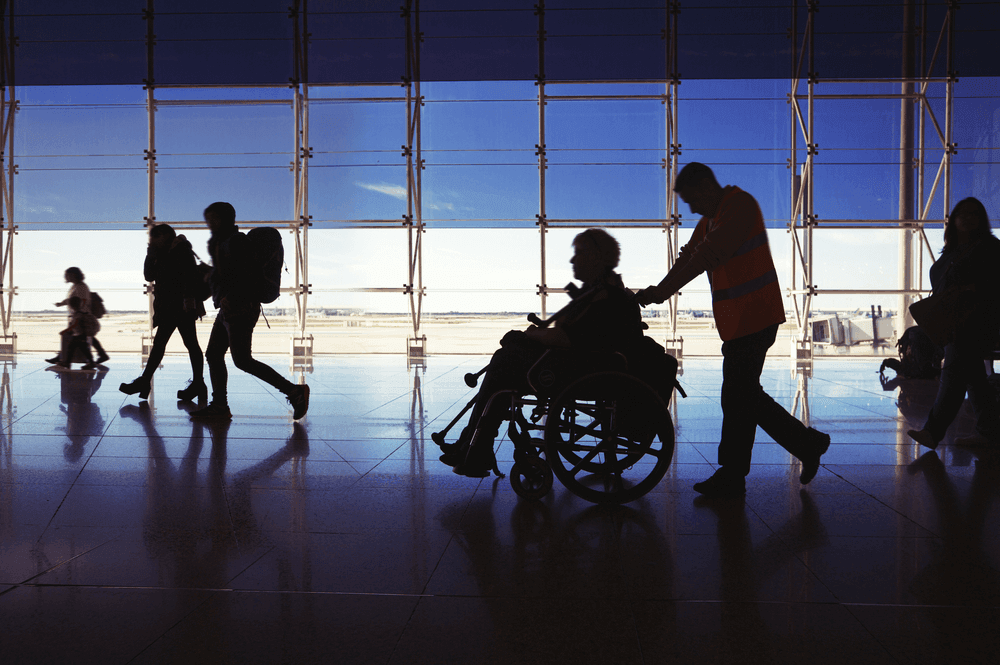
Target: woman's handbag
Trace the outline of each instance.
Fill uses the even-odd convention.
[[[920,328],[924,330],[932,341],[941,347],[955,340],[958,332],[967,322],[973,311],[973,301],[964,294],[974,290],[974,285],[959,286],[933,293],[927,297],[909,305],[909,312]]]

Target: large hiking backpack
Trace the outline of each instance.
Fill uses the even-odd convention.
[[[284,262],[282,241],[280,232],[272,227],[254,227],[247,234],[254,262],[252,291],[259,302],[265,304],[274,302],[280,296],[280,285],[281,273]]]
[[[102,318],[106,313],[106,308],[102,297],[95,292],[91,292],[90,297],[90,313],[96,318]]]
[[[899,377],[914,379],[933,379],[939,377],[943,355],[943,350],[934,343],[923,329],[918,326],[912,326],[905,331],[897,343],[900,359],[887,359],[883,361],[880,371],[884,371],[886,367],[893,369]]]

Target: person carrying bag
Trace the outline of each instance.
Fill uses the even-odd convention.
[[[960,445],[1000,444],[1000,419],[994,394],[987,381],[984,360],[996,347],[1000,336],[1000,241],[992,233],[987,213],[982,203],[971,196],[959,202],[952,211],[945,228],[945,244],[940,257],[929,270],[934,295],[910,307],[915,319],[934,341],[944,346],[944,358],[935,402],[922,429],[907,432],[919,444],[935,449],[960,410],[967,392],[977,418],[976,435],[955,440]]]

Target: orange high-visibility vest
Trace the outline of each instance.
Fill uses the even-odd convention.
[[[734,255],[721,265],[707,273],[711,284],[715,320],[721,339],[727,341],[757,332],[772,325],[786,321],[784,306],[760,208],[752,196],[734,186],[723,199],[714,218],[702,218],[694,231],[691,241],[694,245],[702,241],[708,232],[726,226],[728,222],[740,216],[749,215],[753,218],[749,233]]]

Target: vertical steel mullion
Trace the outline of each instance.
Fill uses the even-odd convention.
[[[679,134],[679,81],[678,58],[679,47],[678,42],[679,2],[675,1],[670,9],[671,25],[670,29],[671,41],[669,49],[672,97],[671,120],[673,131],[672,140],[671,171],[668,175],[669,181],[668,186],[669,190],[668,194],[669,208],[671,212],[673,247],[674,259],[679,252],[679,209],[678,198],[673,189],[674,182],[678,172],[680,147]],[[675,293],[671,298],[669,307],[670,317],[669,327],[673,341],[678,341],[677,325],[679,302],[679,294]]]
[[[816,79],[815,58],[815,9],[810,14],[807,28],[809,35],[808,128],[809,137],[808,141],[812,154],[807,161],[808,174],[807,195],[808,221],[806,227],[806,264],[804,268],[804,275],[806,282],[806,292],[803,304],[802,318],[800,324],[801,339],[803,343],[809,340],[810,332],[808,323],[811,309],[812,291],[814,280],[813,269],[814,247],[814,181],[816,146],[814,130],[815,121],[814,104]]]
[[[414,234],[413,253],[410,260],[413,262],[412,279],[414,290],[411,294],[411,302],[414,338],[418,338],[420,333],[422,302],[422,239],[423,233],[422,210],[422,180],[421,127],[422,103],[419,54],[420,46],[420,13],[419,0],[415,0],[414,33],[412,57],[413,61],[414,102],[412,138],[412,151],[415,157],[414,162],[415,175],[414,184],[414,223],[410,232]]]
[[[952,156],[954,148],[953,143],[953,101],[955,72],[953,71],[954,59],[954,15],[955,7],[954,3],[949,3],[946,18],[948,32],[946,50],[947,57],[946,68],[947,75],[946,88],[946,101],[945,126],[946,141],[943,202],[944,208],[943,218],[947,219],[950,211],[951,191],[951,178]]]
[[[13,267],[15,226],[13,205],[14,161],[13,143],[16,100],[13,62],[14,58],[13,11],[13,3],[9,0],[3,3],[0,19],[0,75],[4,80],[0,88],[0,126],[3,130],[0,134],[0,187],[2,187],[0,206],[0,240],[4,231],[8,234],[3,245],[2,263],[0,263],[0,322],[5,336],[11,334],[11,321],[15,288]]]
[[[302,32],[299,41],[299,56],[301,60],[300,70],[301,82],[300,110],[302,117],[302,158],[299,203],[300,216],[299,221],[302,236],[301,253],[298,258],[301,265],[301,280],[298,285],[301,296],[301,307],[299,321],[300,336],[305,337],[308,318],[308,299],[309,289],[308,266],[309,259],[308,242],[309,217],[308,194],[309,163],[311,158],[311,150],[309,138],[309,110],[308,87],[309,82],[308,65],[308,0],[302,0],[301,15]]]
[[[799,69],[798,36],[797,32],[798,0],[793,0],[791,16],[791,60],[789,104],[790,112],[790,185],[791,209],[789,228],[792,238],[790,245],[791,258],[790,263],[790,290],[795,290],[798,272],[797,267],[798,256],[796,255],[797,233],[797,219],[801,203],[800,186],[796,186],[798,178],[797,141],[799,129],[798,125],[797,98]],[[792,303],[797,315],[798,309],[798,295],[791,293]]]
[[[146,227],[147,235],[155,223],[155,184],[156,162],[155,121],[156,104],[155,95],[155,61],[154,0],[147,0],[147,32],[146,36],[147,56],[147,79],[146,83],[148,124],[147,131],[147,208]],[[153,327],[153,291],[147,283],[146,287],[148,304],[148,329],[151,333]]]
[[[4,280],[4,274],[11,256],[13,229],[9,231],[5,239],[4,234],[10,213],[9,199],[6,195],[7,181],[3,174],[7,156],[5,150],[0,149],[0,186],[3,190],[0,194],[0,245],[3,245],[2,256],[0,263],[0,324],[2,324],[4,336],[9,334],[9,312],[12,307],[5,307],[5,298],[12,289],[12,280]],[[7,2],[2,2],[0,6],[0,76],[3,80],[0,84],[0,148],[6,143],[8,114],[7,101],[7,84],[8,80],[6,27],[7,15]]]
[[[406,287],[409,291],[407,295],[411,317],[411,324],[415,325],[412,289],[414,284],[413,255],[413,239],[412,226],[414,202],[414,181],[412,151],[413,143],[413,67],[412,0],[407,0],[405,7],[405,32],[406,36],[404,60],[404,75],[406,95],[404,150],[406,175],[406,213],[404,217],[407,231],[407,258]]]
[[[12,315],[13,297],[15,292],[14,277],[14,245],[13,238],[16,230],[13,204],[14,200],[14,176],[15,172],[14,153],[14,134],[17,103],[16,96],[16,86],[14,62],[15,46],[14,24],[13,17],[14,13],[12,0],[8,0],[7,4],[10,10],[10,14],[7,18],[9,31],[6,48],[8,69],[5,73],[10,91],[7,111],[8,115],[6,125],[9,161],[7,186],[4,193],[7,197],[8,236],[9,250],[7,261],[8,274],[7,278],[8,292],[7,308],[4,330],[4,334],[9,334],[10,323]]]
[[[301,269],[301,208],[302,192],[301,188],[302,146],[301,99],[298,80],[293,87],[293,171],[293,205],[292,218],[293,222],[298,222],[294,228],[295,249],[294,266],[294,277],[296,288],[294,293],[297,321],[300,326],[303,318],[301,291],[302,278]],[[296,37],[295,43],[296,51],[294,55],[295,67],[297,73],[299,55],[298,51],[299,41]],[[296,14],[295,32],[297,36],[299,31]]]
[[[416,0],[415,33],[413,56],[414,60],[414,88],[415,94],[414,131],[415,139],[414,146],[416,175],[415,182],[415,200],[414,213],[416,221],[415,231],[416,235],[414,260],[416,264],[416,304],[414,316],[414,338],[421,337],[421,324],[423,291],[422,270],[422,251],[424,228],[422,217],[422,172],[423,168],[422,151],[422,111],[423,101],[421,89],[420,66],[420,15],[419,0]]]
[[[308,90],[307,84],[303,83],[303,141],[305,153],[305,158],[303,162],[301,193],[301,208],[302,212],[300,223],[302,230],[302,254],[301,258],[302,272],[301,288],[302,298],[302,313],[300,321],[300,335],[304,337],[307,325],[308,313],[309,278],[308,274],[309,252],[308,248],[309,210],[308,200],[309,184],[308,178],[309,172],[309,161],[311,157],[311,150],[309,142],[309,113]]]
[[[537,81],[538,89],[538,135],[539,203],[538,224],[539,228],[540,256],[540,283],[538,287],[540,298],[540,309],[542,318],[547,318],[547,289],[546,244],[547,225],[546,214],[546,181],[545,174],[547,166],[545,129],[545,30],[545,0],[539,0],[536,9],[539,17],[538,32],[538,62],[539,72]]]
[[[914,49],[915,27],[915,0],[903,0],[903,39],[901,51],[901,73],[902,81],[900,90],[903,95],[900,101],[900,119],[898,220],[910,220],[914,218],[914,132],[913,101],[907,96],[914,91],[915,64]],[[908,221],[901,221],[897,239],[898,245],[897,284],[902,293],[898,296],[897,307],[900,330],[904,330],[913,324],[908,308],[912,297],[906,291],[910,291],[913,281],[912,232]]]

